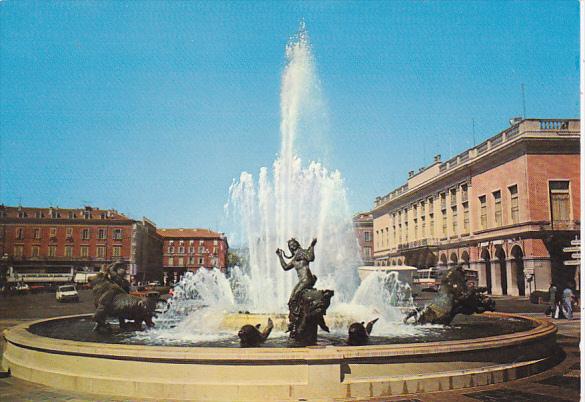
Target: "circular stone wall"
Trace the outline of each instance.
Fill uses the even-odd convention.
[[[137,398],[172,399],[207,401],[307,400],[379,397],[471,387],[507,381],[534,374],[554,365],[557,348],[555,341],[556,327],[548,321],[501,313],[488,313],[493,317],[526,319],[536,324],[532,330],[504,335],[467,340],[353,347],[337,346],[294,348],[254,348],[244,349],[103,344],[56,339],[34,335],[27,328],[44,321],[33,322],[7,329],[4,334],[6,342],[2,366],[17,378],[71,391]],[[56,318],[56,320],[76,319],[80,316]]]

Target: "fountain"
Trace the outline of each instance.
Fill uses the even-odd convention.
[[[95,331],[93,317],[87,314],[30,322],[6,330],[2,367],[18,378],[67,390],[125,397],[209,401],[320,400],[380,397],[472,387],[507,381],[537,373],[554,364],[556,327],[544,320],[499,313],[472,314],[491,309],[491,305],[476,292],[460,288],[455,278],[446,287],[447,293],[423,309],[415,310],[408,286],[400,281],[396,272],[371,271],[360,283],[356,272],[360,263],[341,174],[313,161],[305,167],[294,149],[307,107],[306,100],[319,94],[314,62],[304,26],[287,47],[281,92],[281,149],[270,176],[267,168],[261,168],[258,183],[246,171],[232,184],[226,211],[241,226],[238,235],[249,251],[248,264],[234,269],[229,278],[217,270],[204,269],[184,275],[164,311],[154,317],[155,327],[142,331]],[[300,282],[294,287],[294,276],[278,268],[279,263],[284,270],[295,268]],[[423,325],[406,325],[402,320],[410,315]],[[280,249],[293,235],[299,240],[289,240],[290,256]],[[103,327],[103,311],[115,311],[104,307],[98,318]],[[262,332],[254,325],[268,323]],[[129,305],[143,307],[135,301],[128,300]],[[460,315],[450,314],[455,307]],[[312,244],[305,250],[299,245]]]

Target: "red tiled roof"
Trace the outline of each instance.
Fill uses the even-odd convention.
[[[23,213],[25,218],[36,218],[39,213],[41,218],[51,218],[51,212],[55,213],[57,219],[71,219],[69,213],[72,213],[72,218],[84,218],[84,212],[90,212],[92,219],[122,220],[126,220],[130,221],[131,219],[123,214],[113,209],[106,210],[92,207],[78,208],[41,207],[7,206],[0,204],[0,210],[5,214],[4,216],[8,218],[14,218],[19,216],[19,213]]]
[[[178,228],[174,229],[158,229],[157,232],[161,237],[166,238],[215,238],[222,239],[225,237],[222,233],[215,232],[208,229],[203,229],[197,228],[193,229]]]

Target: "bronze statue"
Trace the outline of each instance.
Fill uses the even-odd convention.
[[[311,345],[317,343],[317,326],[328,333],[330,331],[324,320],[324,316],[334,294],[333,290],[318,290],[314,288],[317,278],[310,270],[309,264],[315,260],[314,249],[317,239],[313,239],[308,249],[302,249],[298,241],[293,238],[288,241],[288,247],[292,255],[288,256],[281,248],[276,250],[282,268],[286,271],[296,268],[299,281],[295,286],[288,301],[289,313],[289,321],[288,330],[290,337],[305,345]],[[290,259],[288,264],[284,258]]]
[[[150,327],[154,326],[152,319],[154,311],[148,303],[142,299],[128,294],[110,277],[110,274],[117,264],[113,263],[106,271],[99,272],[97,276],[90,282],[93,289],[94,303],[96,310],[94,314],[94,320],[96,324],[95,330],[111,330],[110,326],[106,322],[106,318],[109,316],[118,318],[121,329],[126,329],[127,325],[126,320],[132,320],[136,326],[141,326],[143,321]]]
[[[283,250],[277,248],[276,253],[279,257],[280,263],[284,271],[292,270],[292,267],[296,269],[299,281],[294,287],[288,302],[289,306],[298,296],[302,290],[312,288],[316,282],[317,277],[312,274],[309,267],[309,263],[314,261],[315,257],[314,252],[314,247],[317,242],[316,238],[312,240],[311,244],[308,249],[301,249],[299,242],[293,238],[288,241],[288,246],[292,256],[287,256]],[[285,262],[284,257],[291,260],[289,263]]]
[[[352,323],[349,328],[348,333],[348,344],[354,346],[359,346],[367,344],[374,325],[379,319],[377,318],[367,323],[365,327],[364,322],[358,323]]]
[[[109,266],[109,270],[108,274],[111,281],[115,283],[127,293],[130,293],[130,284],[126,277],[126,262],[122,261],[118,261],[113,263]]]
[[[470,315],[476,313],[480,314],[487,311],[495,311],[495,302],[485,294],[488,288],[476,288],[467,286],[464,271],[460,265],[449,270],[445,275],[441,281],[441,285],[438,293],[431,303],[423,308],[416,308],[409,312],[404,319],[405,324],[414,317],[413,324],[436,324],[449,325],[457,314],[461,314]]]
[[[261,332],[259,330],[261,323],[254,326],[248,324],[243,326],[238,333],[238,337],[240,338],[240,345],[243,347],[256,347],[265,342],[271,332],[273,328],[273,321],[268,317],[267,327]]]

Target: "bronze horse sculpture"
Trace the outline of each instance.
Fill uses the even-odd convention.
[[[130,320],[134,322],[134,326],[141,327],[142,321],[149,327],[155,326],[152,320],[154,309],[147,301],[135,296],[130,295],[117,283],[121,280],[115,277],[114,273],[121,263],[115,263],[110,265],[106,271],[101,271],[91,282],[96,310],[92,319],[96,322],[95,331],[105,330],[110,331],[112,327],[105,321],[109,317],[113,317],[117,318],[121,329],[127,329],[128,327],[126,320]]]
[[[450,269],[442,279],[440,288],[438,293],[431,303],[423,308],[416,308],[409,312],[404,319],[405,324],[413,317],[413,324],[436,324],[449,325],[458,314],[470,315],[476,313],[480,314],[489,311],[495,311],[495,301],[486,295],[487,289],[471,287],[467,286],[464,272],[461,265]]]

